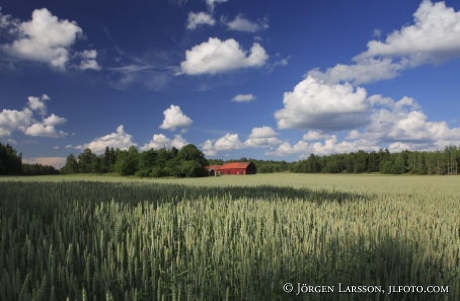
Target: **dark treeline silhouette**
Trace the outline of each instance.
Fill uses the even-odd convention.
[[[188,144],[179,150],[174,147],[170,149],[163,148],[158,150],[151,149],[140,153],[135,146],[131,146],[128,150],[123,150],[111,148],[106,148],[104,153],[98,156],[92,152],[89,148],[84,150],[81,154],[76,157],[72,154],[67,157],[65,166],[61,169],[61,173],[67,174],[72,173],[118,173],[121,175],[135,175],[143,177],[198,177],[208,175],[205,166],[209,165],[203,153],[192,144]]]
[[[36,163],[34,164],[23,163],[22,166],[22,175],[55,175],[60,174],[60,171],[54,167],[49,165],[44,165]]]
[[[38,175],[53,174],[57,174],[60,172],[52,166],[48,166],[39,164],[30,164],[22,163],[22,155],[15,150],[12,146],[8,144],[4,145],[5,144],[0,143],[0,175]]]
[[[0,142],[0,175],[17,175],[22,174],[22,158],[20,153],[19,155],[14,148],[8,144],[4,145]]]

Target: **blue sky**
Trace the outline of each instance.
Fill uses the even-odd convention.
[[[390,151],[442,149],[445,145],[460,145],[459,95],[460,91],[460,4],[455,1],[365,1],[299,0],[287,1],[205,0],[148,0],[112,1],[0,0],[0,142],[11,144],[21,152],[25,161],[61,166],[69,153],[78,154],[88,147],[99,154],[107,147],[127,148],[134,144],[141,150],[195,144],[210,158],[224,159],[245,157],[291,161],[306,157],[311,153],[321,155],[362,150],[370,151],[388,147]]]

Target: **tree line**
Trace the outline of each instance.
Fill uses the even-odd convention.
[[[408,150],[396,153],[391,153],[386,149],[380,149],[377,153],[376,151],[370,152],[359,151],[346,154],[337,154],[325,156],[318,156],[311,154],[307,159],[294,162],[290,167],[291,172],[308,173],[370,173],[379,172],[385,174],[401,174],[406,173],[424,175],[457,175],[460,170],[460,148],[456,146],[451,146],[437,151],[410,151]]]
[[[59,171],[53,167],[39,164],[27,164],[22,162],[22,154],[18,153],[11,145],[0,143],[0,175],[31,175],[85,173],[101,174],[106,173],[117,173],[121,175],[134,175],[142,177],[192,177],[207,176],[207,171],[204,166],[239,161],[251,161],[256,165],[258,173],[292,172],[299,173],[368,173],[401,174],[406,173],[424,175],[457,175],[460,171],[460,147],[456,146],[446,147],[442,150],[432,151],[405,151],[391,154],[388,149],[382,149],[378,151],[366,152],[362,150],[344,154],[336,154],[321,156],[310,154],[308,158],[293,162],[241,158],[237,160],[206,159],[203,153],[193,144],[187,145],[180,149],[174,148],[168,149],[164,148],[156,150],[152,149],[141,152],[134,146],[126,150],[106,148],[103,154],[97,155],[88,148],[77,156],[70,154],[66,159],[66,164]]]
[[[28,164],[22,162],[22,154],[18,153],[12,146],[8,144],[4,144],[0,143],[0,175],[36,175],[55,174],[59,174],[58,170],[52,166],[48,166],[40,164]]]
[[[457,175],[460,171],[460,147],[454,146],[450,146],[438,151],[411,151],[407,150],[396,153],[390,153],[388,149],[381,149],[378,151],[366,152],[362,150],[355,152],[340,154],[336,154],[321,156],[310,153],[309,158],[293,162],[265,160],[249,159],[244,157],[237,160],[229,160],[225,161],[220,159],[209,160],[210,164],[216,164],[218,165],[230,162],[237,162],[252,161],[257,167],[257,173],[291,172],[298,173],[371,173],[394,174],[402,174],[406,173],[424,175]]]
[[[106,147],[103,154],[97,155],[88,148],[77,156],[71,154],[67,157],[65,166],[61,169],[61,173],[65,174],[76,173],[117,173],[121,175],[134,175],[144,177],[198,177],[207,175],[207,170],[204,168],[209,164],[203,153],[194,144],[188,144],[179,150],[173,146],[171,149],[164,148],[156,150],[152,149],[141,152],[133,145],[127,150],[123,150]]]

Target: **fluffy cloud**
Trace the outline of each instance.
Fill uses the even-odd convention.
[[[281,144],[268,154],[281,156],[298,155],[306,155],[313,153],[319,155],[326,155],[336,153],[356,152],[357,150],[376,151],[382,146],[387,145],[391,152],[402,151],[406,149],[417,150],[437,150],[449,145],[460,144],[460,128],[451,128],[444,122],[431,122],[427,120],[427,116],[421,111],[420,107],[414,99],[405,97],[398,101],[379,95],[374,95],[369,98],[372,108],[371,123],[365,127],[363,131],[353,130],[349,132],[348,136],[341,139],[336,135],[325,135],[317,131],[310,131],[304,135],[302,140],[293,145],[287,142]],[[312,140],[323,140],[313,143],[307,143]]]
[[[301,157],[306,157],[313,152],[316,155],[326,155],[338,153],[343,153],[356,152],[357,150],[376,151],[380,148],[373,143],[362,139],[353,141],[344,140],[340,141],[336,135],[331,135],[321,141],[319,141],[312,143],[305,140],[309,137],[304,136],[302,140],[300,140],[293,145],[288,142],[284,142],[275,149],[268,152],[269,155],[282,156],[288,156],[297,155]]]
[[[301,140],[296,143],[296,144],[292,145],[288,142],[284,142],[280,144],[277,148],[268,152],[267,151],[267,155],[282,156],[288,156],[298,154],[306,154],[310,152],[309,143]]]
[[[370,96],[370,101],[374,106],[373,113],[371,118],[372,122],[367,126],[363,132],[359,134],[355,132],[353,137],[369,140],[410,145],[410,149],[437,148],[441,148],[445,146],[460,143],[460,128],[450,128],[446,122],[431,122],[414,99],[407,97],[403,97],[400,101],[395,101],[390,98],[386,98],[379,95]]]
[[[327,139],[331,138],[331,136],[326,134],[324,134],[320,131],[314,130],[310,130],[303,136],[303,140],[307,141],[316,140]]]
[[[181,69],[183,73],[191,75],[208,74],[215,74],[237,69],[251,67],[259,67],[265,64],[268,58],[268,56],[264,48],[259,43],[254,43],[249,52],[249,53],[243,50],[238,42],[233,39],[230,39],[223,41],[217,38],[209,38],[209,40],[193,47],[192,49],[186,51],[186,60],[181,63]]]
[[[183,113],[180,107],[175,105],[171,105],[170,107],[163,112],[164,116],[164,118],[163,122],[160,126],[160,128],[165,129],[167,129],[173,131],[177,128],[190,126],[193,122],[189,117],[184,114]]]
[[[204,12],[197,12],[199,13],[190,12],[188,15],[187,29],[193,30],[197,28],[200,25],[207,25],[211,26],[215,25],[215,21],[213,17],[211,15]]]
[[[165,147],[168,148],[174,147],[178,149],[180,149],[186,145],[189,144],[181,135],[177,135],[172,139],[169,138],[162,134],[154,134],[151,140],[146,144],[139,149],[143,151],[151,149],[160,149]]]
[[[101,70],[101,66],[98,63],[96,59],[98,54],[96,50],[85,50],[79,54],[81,56],[82,60],[80,64],[79,69],[84,70]]]
[[[239,94],[232,98],[232,101],[237,102],[250,102],[256,99],[255,95],[251,94]]]
[[[405,68],[405,62],[394,63],[391,59],[385,58],[386,59],[378,58],[367,58],[359,61],[359,63],[353,65],[339,64],[322,72],[318,69],[314,69],[309,72],[308,75],[321,80],[330,84],[335,84],[343,81],[352,83],[356,85],[394,78],[399,75],[400,71]]]
[[[388,35],[385,41],[369,41],[367,50],[353,58],[354,65],[339,64],[323,72],[317,69],[311,70],[305,79],[296,86],[292,92],[284,93],[284,108],[275,113],[279,128],[317,129],[304,134],[303,139],[292,145],[288,142],[281,143],[271,154],[283,156],[304,153],[327,154],[349,152],[359,150],[376,150],[383,145],[388,145],[393,152],[405,149],[422,150],[433,150],[460,143],[460,128],[450,128],[446,122],[431,122],[414,99],[405,97],[398,101],[377,94],[367,98],[365,88],[353,88],[352,84],[357,85],[396,77],[406,69],[429,63],[438,63],[460,56],[460,13],[448,8],[444,2],[433,2],[424,0],[414,14],[414,22]],[[323,133],[351,129],[347,136],[343,138]]]
[[[223,151],[234,150],[242,148],[245,145],[240,140],[238,134],[232,134],[228,133],[215,141],[210,140],[206,140],[203,146],[203,153],[208,156],[215,156],[218,152]]]
[[[61,137],[66,135],[66,133],[62,131],[57,131],[56,126],[63,124],[67,121],[65,118],[52,114],[46,118],[44,118],[41,122],[37,122],[28,127],[25,131],[26,135],[34,136],[51,137]]]
[[[0,113],[0,136],[6,137],[11,135],[13,131],[19,130],[21,131],[25,131],[29,125],[33,122],[33,111],[27,107],[22,110],[13,110],[3,109]]]
[[[132,140],[132,135],[128,134],[124,129],[124,125],[119,125],[116,130],[116,132],[97,138],[90,142],[83,145],[76,146],[72,148],[74,148],[83,150],[87,148],[91,149],[94,153],[98,154],[102,154],[105,150],[106,147],[112,148],[116,149],[117,148],[125,150],[134,145],[134,146],[138,145]]]
[[[267,126],[261,126],[263,127],[259,127],[253,128],[249,137],[244,143],[246,146],[253,147],[267,147],[277,145],[281,143],[281,141],[277,138],[277,134],[271,127]]]
[[[345,153],[359,150],[372,151],[376,151],[381,147],[386,145],[391,152],[403,151],[407,149],[412,150],[426,150],[430,151],[442,149],[446,146],[460,144],[460,128],[452,128],[448,126],[446,122],[434,122],[430,121],[416,101],[408,96],[396,101],[390,98],[379,95],[374,95],[368,98],[372,108],[371,121],[362,131],[354,130],[350,131],[347,137],[340,141],[337,136],[324,137],[324,142],[318,142],[310,146],[309,152],[317,154]],[[304,136],[305,141],[309,134]]]
[[[309,76],[296,86],[292,92],[285,92],[283,102],[285,107],[274,114],[280,129],[294,128],[305,129],[334,130],[340,130],[352,128],[360,126],[368,122],[368,113],[369,107],[366,99],[367,91],[363,88],[354,89],[352,85],[348,84],[327,84]]]
[[[74,22],[66,20],[59,20],[54,16],[45,8],[32,11],[32,20],[25,22],[16,25],[18,31],[16,38],[12,43],[2,45],[2,49],[8,54],[17,58],[47,63],[54,68],[65,69],[65,65],[69,59],[69,49],[75,42],[78,35],[82,33],[82,29]]]
[[[100,137],[86,144],[75,146],[69,145],[65,148],[73,148],[82,150],[87,148],[91,149],[94,153],[99,154],[103,153],[106,147],[125,150],[132,146],[138,146],[133,140],[133,136],[126,132],[123,125],[119,125],[116,130],[116,132]],[[145,151],[151,149],[160,149],[164,147],[169,148],[174,147],[179,149],[188,144],[190,144],[180,135],[175,135],[173,139],[171,139],[162,134],[154,134],[151,140],[139,148],[140,151]]]
[[[368,43],[368,50],[356,57],[357,60],[363,58],[379,56],[392,57],[408,57],[413,65],[429,62],[437,62],[456,57],[460,57],[460,12],[456,12],[453,8],[446,7],[445,2],[434,2],[424,0],[414,14],[414,24],[409,26],[402,27],[399,31],[395,31],[387,36],[385,42],[373,40]]]
[[[45,101],[46,101],[50,100],[49,96],[45,94],[41,96],[43,97],[39,97],[29,96],[28,99],[28,104],[30,108],[34,111],[38,111],[41,115],[45,115],[46,113],[46,108]]]
[[[317,69],[310,71],[309,75],[332,84],[344,81],[350,82],[356,85],[394,78],[400,74],[403,70],[429,63],[438,63],[460,57],[460,13],[449,7],[443,2],[434,2],[424,0],[414,14],[414,21],[412,25],[405,26],[387,35],[386,41],[373,40],[368,42],[366,51],[353,58],[354,64],[339,64],[322,72]]]
[[[460,145],[460,128],[450,128],[446,122],[431,122],[416,101],[408,96],[397,101],[380,95],[373,95],[367,99],[371,107],[370,123],[366,125],[362,131],[356,130],[351,130],[346,137],[340,138],[336,135],[328,135],[318,131],[310,131],[299,141],[293,145],[286,141],[282,143],[275,149],[267,154],[282,156],[315,154],[320,155],[354,152],[358,150],[376,151],[383,146],[387,146],[391,152],[401,151],[406,149],[415,150],[438,150],[450,145]]]
[[[72,58],[80,56],[83,60],[78,68],[83,70],[90,69],[98,70],[101,68],[96,61],[97,53],[95,50],[85,50],[79,54],[72,52],[72,47],[78,38],[82,36],[83,30],[76,22],[67,20],[60,20],[45,8],[33,10],[31,20],[23,22],[8,15],[3,15],[0,10],[0,34],[8,37],[9,43],[0,44],[0,49],[9,56],[13,58],[38,62],[45,63],[57,70],[65,70],[67,65]]]
[[[226,27],[227,26],[229,30],[241,31],[245,32],[254,33],[258,31],[267,29],[269,26],[267,20],[260,20],[257,22],[253,22],[247,19],[240,15],[238,15],[235,19],[226,23]]]
[[[319,155],[325,155],[337,153],[345,153],[356,152],[357,150],[372,151],[378,151],[380,147],[365,140],[360,140],[350,141],[344,140],[339,142],[337,136],[333,135],[331,138],[323,140],[325,142],[317,142],[311,145],[311,149],[310,152]]]
[[[256,147],[260,148],[264,148],[273,147],[283,142],[277,138],[277,134],[271,127],[267,126],[253,128],[247,140],[241,142],[239,135],[235,133],[228,133],[221,137],[216,140],[206,140],[203,146],[203,150],[204,154],[210,156],[214,156],[218,153],[222,151],[228,151],[240,149]]]
[[[65,132],[56,130],[56,126],[64,124],[67,120],[54,114],[52,114],[46,118],[45,115],[47,110],[45,102],[51,99],[45,94],[40,97],[36,97],[32,96],[28,97],[28,105],[21,110],[15,110],[3,109],[0,113],[0,136],[8,137],[11,136],[14,131],[21,131],[27,135],[32,136],[61,137],[66,135]],[[37,111],[43,120],[38,121],[34,116]]]

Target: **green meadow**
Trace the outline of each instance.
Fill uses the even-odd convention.
[[[84,175],[0,178],[1,235],[0,240],[0,300],[94,301],[123,300],[355,300],[361,301],[460,300],[460,178],[455,176],[407,176],[300,174],[281,173],[246,176],[231,176],[177,179],[147,179]]]

